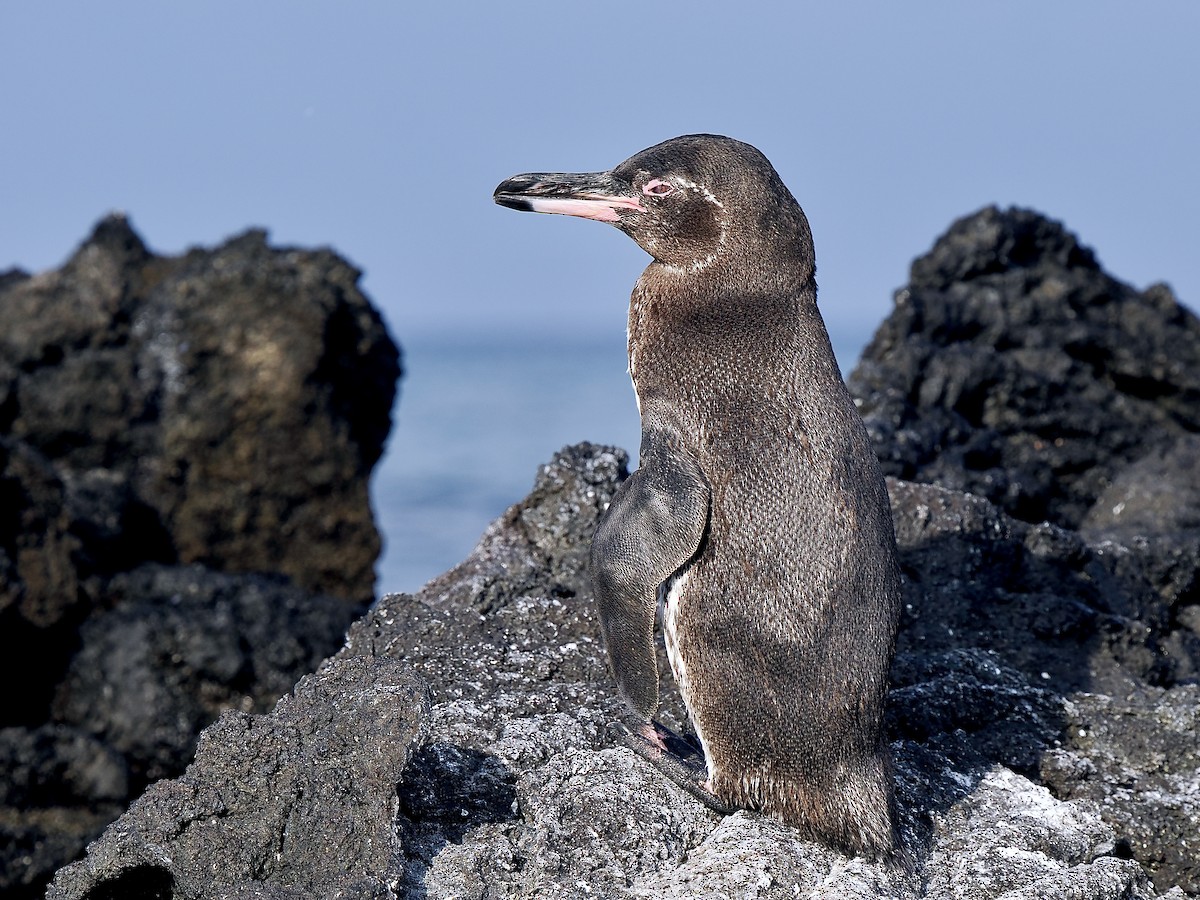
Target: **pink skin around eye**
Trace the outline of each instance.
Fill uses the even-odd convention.
[[[659,196],[667,194],[673,191],[674,187],[669,183],[660,179],[651,179],[642,189],[643,193],[652,196]]]

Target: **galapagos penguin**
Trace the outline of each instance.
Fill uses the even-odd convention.
[[[674,138],[638,153],[608,172],[583,174],[523,174],[500,183],[493,199],[508,208],[585,217],[610,223],[631,237],[653,258],[636,283],[629,308],[629,367],[643,420],[639,468],[621,485],[595,533],[589,561],[605,644],[620,693],[637,719],[627,743],[716,810],[756,809],[845,852],[888,859],[898,847],[893,788],[882,718],[902,596],[888,494],[862,421],[842,379],[816,301],[814,246],[806,216],[765,156],[752,146],[726,137],[700,134]],[[653,629],[660,598],[667,653],[703,755],[653,720],[659,701]]]

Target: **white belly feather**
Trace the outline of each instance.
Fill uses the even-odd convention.
[[[678,623],[678,613],[681,595],[688,581],[689,573],[685,571],[669,583],[665,598],[663,618],[665,645],[669,662],[675,679],[680,691],[693,727],[700,742],[708,769],[710,784],[715,774],[713,760],[692,703],[692,692],[686,662],[679,650]]]

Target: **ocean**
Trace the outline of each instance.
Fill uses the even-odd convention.
[[[468,555],[489,523],[530,491],[539,466],[564,446],[582,441],[620,446],[630,454],[630,469],[636,466],[640,430],[638,412],[628,374],[624,333],[603,340],[421,337],[402,338],[405,371],[387,449],[372,478],[372,504],[386,545],[377,566],[377,594],[415,590]],[[869,335],[834,346],[844,373],[852,367]]]

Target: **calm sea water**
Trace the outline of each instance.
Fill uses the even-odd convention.
[[[539,466],[565,445],[586,441],[626,448],[634,468],[640,435],[638,414],[628,374],[624,334],[600,341],[416,338],[403,340],[405,372],[389,445],[372,481],[372,499],[386,545],[378,566],[377,594],[414,590],[467,556],[488,524],[530,491]],[[844,371],[849,371],[867,337],[835,347]]]

